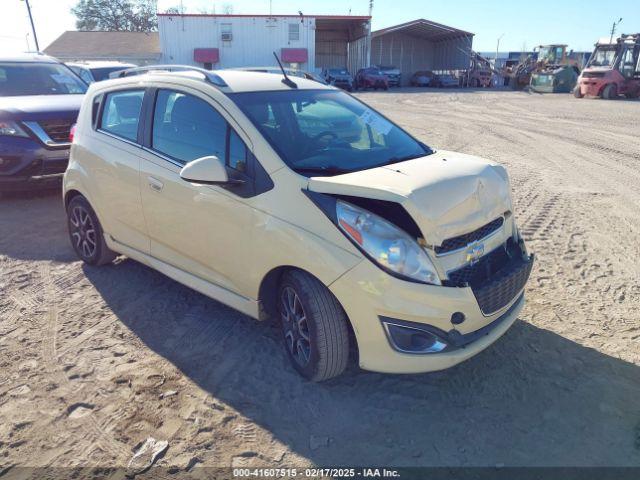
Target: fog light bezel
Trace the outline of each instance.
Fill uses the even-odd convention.
[[[431,355],[445,352],[451,350],[453,347],[439,335],[430,329],[407,325],[389,318],[381,318],[381,320],[385,334],[390,345],[395,351],[406,354],[419,355]],[[394,329],[405,331],[409,335],[418,335],[431,338],[434,342],[426,348],[409,349],[404,346],[399,344],[399,340],[396,334],[394,334]]]

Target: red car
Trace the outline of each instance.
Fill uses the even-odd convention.
[[[387,91],[389,87],[388,79],[378,68],[370,67],[369,68],[361,69],[357,72],[355,80],[355,89],[363,89],[372,88],[376,90],[380,88]]]

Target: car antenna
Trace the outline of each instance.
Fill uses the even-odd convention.
[[[282,72],[284,77],[282,81],[282,83],[283,83],[291,88],[298,88],[297,84],[290,79],[287,75],[285,70],[279,58],[276,53],[277,52],[273,52],[274,55]]]

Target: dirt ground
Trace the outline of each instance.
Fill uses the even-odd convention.
[[[577,100],[568,95],[534,95],[520,92],[403,90],[358,95],[434,147],[481,155],[509,167],[518,221],[538,260],[527,291],[528,304],[510,331],[484,353],[448,371],[425,375],[395,376],[364,372],[352,367],[344,376],[323,384],[306,383],[289,367],[276,328],[252,320],[127,258],[103,269],[84,266],[75,257],[67,238],[64,212],[58,195],[14,196],[0,201],[0,474],[13,466],[125,466],[148,436],[169,442],[165,455],[156,462],[176,472],[200,466],[410,465],[416,466],[640,466],[640,101]]]

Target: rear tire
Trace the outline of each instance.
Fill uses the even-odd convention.
[[[314,382],[320,382],[340,375],[346,368],[349,357],[349,333],[346,314],[332,293],[319,280],[307,273],[299,270],[292,270],[284,274],[278,292],[278,303],[285,348],[293,367],[305,378]]]
[[[79,258],[84,262],[88,264],[98,266],[110,263],[116,258],[117,254],[108,248],[105,241],[103,231],[97,216],[89,203],[84,196],[78,195],[71,200],[67,208],[68,226],[71,244]]]
[[[617,98],[617,88],[615,84],[609,84],[604,87],[604,88],[601,95],[603,99],[612,100]]]

